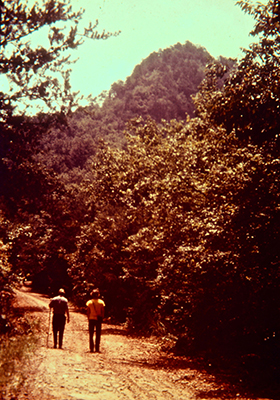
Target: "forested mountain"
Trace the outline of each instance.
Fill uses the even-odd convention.
[[[194,106],[192,97],[198,90],[199,85],[204,77],[205,66],[213,60],[210,54],[203,48],[195,46],[187,41],[184,45],[178,43],[174,46],[151,54],[138,65],[134,69],[133,73],[124,82],[120,81],[113,83],[109,92],[103,93],[102,106],[96,103],[84,108],[80,108],[67,119],[67,126],[56,129],[51,129],[41,142],[44,153],[40,158],[41,162],[63,176],[67,182],[79,182],[85,173],[87,161],[94,155],[101,138],[112,145],[123,149],[126,143],[123,133],[126,124],[130,119],[140,116],[145,119],[149,117],[159,123],[163,119],[168,121],[172,119],[185,119],[187,115],[194,116]],[[232,66],[233,62],[229,60],[223,60],[228,66]]]
[[[127,78],[125,84],[121,81],[113,84],[109,93],[104,102],[104,110],[108,110],[112,109],[111,114],[118,117],[121,116],[121,121],[126,121],[136,116],[140,115],[144,118],[149,116],[159,123],[162,119],[170,120],[174,118],[184,120],[186,113],[193,117],[194,110],[194,106],[190,96],[196,93],[204,75],[204,69],[207,64],[214,60],[205,49],[195,46],[188,41],[183,45],[179,43],[162,51],[154,52],[147,57],[141,64],[136,66],[131,76]]]

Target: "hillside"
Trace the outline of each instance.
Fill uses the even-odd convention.
[[[204,69],[206,64],[214,60],[204,48],[194,46],[191,42],[187,42],[183,45],[179,43],[169,48],[152,53],[140,64],[135,67],[131,76],[127,78],[125,84],[121,81],[113,84],[109,93],[104,102],[103,107],[106,112],[113,108],[115,116],[121,116],[122,121],[125,121],[136,116],[140,115],[144,118],[148,116],[159,122],[163,119],[169,120],[174,118],[179,119],[184,119],[186,114],[193,115],[194,111],[194,106],[191,99],[192,95],[197,92],[198,87],[204,76]]]
[[[186,114],[194,116],[194,105],[191,97],[197,92],[199,85],[204,77],[204,67],[214,59],[204,48],[194,46],[191,42],[187,42],[183,45],[179,43],[169,48],[152,53],[138,65],[134,69],[133,73],[124,82],[120,81],[113,83],[109,92],[101,94],[99,98],[91,105],[87,107],[81,107],[67,120],[67,124],[56,128],[52,127],[42,140],[42,153],[39,158],[42,163],[53,169],[68,182],[80,182],[87,169],[87,162],[95,152],[101,138],[114,147],[125,148],[125,142],[123,131],[128,120],[140,116],[145,119],[149,116],[159,123],[163,118],[168,121],[172,119],[185,120]],[[101,97],[103,102],[99,106]]]

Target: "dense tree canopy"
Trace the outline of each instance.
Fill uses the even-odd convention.
[[[194,352],[246,358],[248,354],[254,354],[261,359],[265,369],[268,361],[273,365],[271,376],[277,376],[280,298],[278,291],[280,277],[279,272],[279,159],[278,114],[272,114],[272,126],[263,117],[263,113],[249,113],[247,122],[243,125],[244,101],[253,101],[256,110],[272,113],[271,104],[261,95],[255,97],[255,82],[263,77],[253,62],[250,75],[242,76],[243,66],[250,58],[251,48],[230,73],[226,64],[216,63],[208,67],[205,80],[195,99],[198,117],[182,121],[158,122],[134,118],[128,130],[128,140],[126,150],[102,147],[94,159],[92,179],[85,185],[95,204],[95,219],[89,224],[85,224],[77,241],[77,251],[71,254],[69,272],[75,284],[73,293],[77,301],[84,301],[83,295],[91,285],[99,285],[105,294],[110,314],[116,318],[126,318],[134,329],[173,335],[178,339],[177,348],[187,353]],[[262,70],[268,81],[266,87],[273,100],[277,100],[275,84],[279,78],[279,69],[274,68],[272,76],[268,65],[264,63]],[[259,24],[266,10],[271,10],[272,1],[266,6],[259,5],[250,9]],[[223,107],[226,100],[231,102],[234,113],[233,125],[228,124],[232,109]],[[240,74],[242,85],[233,84],[236,74]],[[269,56],[273,42],[265,48]],[[77,271],[86,271],[81,276]],[[240,108],[235,112],[234,104]],[[263,39],[260,30],[260,44]]]
[[[54,276],[59,269],[66,275],[67,266],[64,261],[63,267],[56,268],[59,253],[73,250],[73,238],[79,229],[79,224],[69,220],[71,207],[78,212],[70,215],[87,214],[82,202],[79,206],[79,210],[73,205],[76,200],[72,198],[65,188],[45,165],[41,165],[35,157],[39,149],[38,145],[41,138],[51,127],[55,129],[66,124],[65,116],[76,103],[77,96],[71,92],[69,76],[70,51],[82,44],[84,38],[95,39],[106,39],[113,34],[104,32],[100,34],[96,31],[97,22],[79,33],[78,27],[84,11],[72,12],[69,1],[44,0],[41,6],[37,3],[30,9],[27,2],[7,0],[1,3],[1,61],[0,65],[1,81],[5,89],[4,79],[7,78],[8,90],[0,92],[0,219],[1,223],[0,238],[1,269],[0,274],[0,291],[6,299],[10,299],[7,290],[14,276],[33,274],[52,265]],[[49,108],[50,114],[38,114],[33,117],[27,117],[28,107],[32,104],[40,111],[40,102]],[[46,44],[36,45],[32,38],[40,31],[45,32]],[[5,315],[7,310],[2,309],[1,314]],[[3,307],[7,302],[0,300]]]
[[[85,226],[75,257],[72,272],[78,281],[84,278],[78,276],[77,271],[86,271],[89,280],[109,291],[108,295],[118,296],[118,303],[123,301],[127,308],[132,307],[130,314],[132,324],[139,327],[176,333],[189,331],[189,340],[200,340],[206,347],[207,341],[220,343],[242,337],[241,326],[249,316],[258,322],[259,334],[265,335],[272,327],[262,326],[262,318],[273,302],[276,308],[275,292],[271,290],[269,303],[259,304],[263,287],[260,282],[263,278],[267,285],[279,285],[279,257],[276,244],[279,238],[279,212],[275,207],[278,202],[279,163],[256,146],[250,145],[243,147],[233,135],[226,139],[224,129],[213,130],[212,126],[195,119],[187,123],[174,122],[162,128],[151,121],[143,125],[137,119],[127,151],[101,150],[94,165],[96,176],[90,187],[96,209],[95,220],[89,226]],[[256,340],[254,336],[256,325],[247,333],[250,341]],[[251,307],[256,305],[260,314],[253,317]],[[227,318],[232,321],[230,327],[226,322]],[[252,201],[256,195],[259,201]],[[251,296],[252,304],[246,296]],[[112,285],[116,291],[111,293]]]
[[[259,2],[255,7],[246,1],[238,1],[243,10],[255,16],[257,22],[251,34],[259,37],[259,42],[251,44],[250,49],[245,51],[245,55],[236,66],[234,71],[229,77],[221,90],[217,87],[218,77],[223,77],[228,70],[219,64],[211,66],[207,72],[203,87],[197,97],[196,106],[200,113],[206,112],[214,123],[223,124],[229,133],[234,128],[240,138],[251,138],[255,141],[261,142],[275,138],[279,139],[279,116],[280,104],[278,79],[280,64],[279,57],[280,47],[279,22],[275,16],[274,2],[270,1],[265,5]]]
[[[78,30],[78,25],[84,11],[73,12],[68,1],[44,1],[41,7],[36,3],[30,10],[26,4],[19,1],[8,0],[1,3],[1,60],[0,71],[2,75],[6,76],[11,84],[11,88],[6,93],[0,92],[1,111],[0,118],[0,176],[1,180],[0,199],[5,205],[5,211],[12,213],[21,209],[24,205],[35,212],[41,207],[40,203],[48,187],[45,166],[38,164],[34,157],[38,151],[38,144],[42,137],[50,128],[57,129],[67,125],[65,115],[75,103],[75,95],[71,91],[68,66],[70,56],[69,51],[82,44],[83,38],[106,39],[112,34],[106,33],[99,34],[96,30],[96,25],[91,25],[80,34]],[[56,109],[56,114],[39,114],[33,118],[20,115],[16,106],[26,103],[27,108],[34,100],[37,107],[37,100],[43,101],[52,111]],[[49,27],[49,35],[46,30],[49,44],[47,48],[40,45],[32,46],[32,34]],[[60,27],[59,22],[68,23],[68,31]],[[63,76],[63,82],[59,82],[59,75]]]
[[[45,135],[42,141],[42,148],[45,152],[40,157],[40,161],[44,164],[55,169],[68,182],[79,182],[82,176],[90,172],[88,168],[90,157],[95,154],[100,137],[116,147],[125,148],[126,142],[123,132],[127,121],[140,115],[144,118],[151,117],[160,124],[162,118],[168,120],[176,118],[185,120],[186,114],[194,115],[194,106],[191,96],[197,92],[199,85],[204,77],[204,66],[213,59],[205,49],[187,42],[183,45],[178,43],[174,46],[151,54],[139,64],[125,82],[119,81],[112,84],[110,92],[102,94],[102,106],[95,102],[90,106],[77,109],[67,120],[67,127],[61,126],[57,129],[50,129],[48,135]],[[230,69],[234,61],[221,59],[222,64],[226,62]]]
[[[151,53],[148,57],[135,67],[133,73],[127,79],[125,83],[119,82],[113,84],[109,92],[109,96],[105,99],[104,108],[113,108],[115,117],[121,112],[122,120],[127,120],[140,114],[144,118],[148,116],[152,117],[155,121],[159,122],[163,119],[169,120],[173,118],[184,119],[186,114],[193,115],[194,107],[191,99],[191,95],[197,92],[198,87],[204,76],[204,71],[205,65],[213,60],[209,53],[203,48],[194,46],[191,42],[187,42],[183,45],[179,43],[167,49]]]

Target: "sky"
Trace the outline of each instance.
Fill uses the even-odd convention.
[[[205,48],[215,59],[219,56],[238,58],[242,56],[241,48],[248,48],[253,39],[249,34],[255,24],[252,17],[244,13],[239,6],[235,5],[236,0],[96,0],[71,0],[73,11],[83,7],[85,11],[81,26],[87,26],[89,21],[99,20],[98,30],[102,33],[103,29],[110,32],[121,31],[120,35],[106,40],[87,40],[72,56],[80,58],[72,68],[71,82],[72,89],[86,96],[90,94],[96,96],[104,90],[109,90],[112,84],[120,80],[124,81],[132,72],[134,67],[153,52],[172,46],[179,42],[183,44],[187,41]]]
[[[85,97],[91,95],[95,97],[104,91],[109,90],[112,84],[120,80],[125,81],[127,77],[131,75],[135,67],[139,64],[153,52],[165,49],[178,43],[184,44],[187,40],[195,45],[203,47],[214,57],[242,58],[241,48],[248,48],[254,39],[249,33],[253,28],[255,22],[252,17],[246,14],[236,4],[236,0],[93,0],[70,0],[73,12],[83,8],[85,12],[79,26],[81,33],[91,20],[94,24],[97,18],[99,22],[97,29],[100,33],[104,32],[121,32],[118,36],[103,40],[94,40],[88,39],[72,53],[72,59],[79,59],[76,63],[71,65],[71,85],[73,91],[78,92]],[[37,34],[32,34],[31,41],[34,46],[42,45],[48,48],[48,29],[43,28]],[[7,91],[9,86],[6,80],[0,78],[0,90]],[[32,114],[37,112],[36,103],[27,111]],[[27,0],[30,9],[34,4],[36,0]],[[79,105],[88,105],[86,99]],[[253,0],[254,4],[258,0]]]

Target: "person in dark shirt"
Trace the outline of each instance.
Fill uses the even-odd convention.
[[[53,317],[52,322],[53,332],[54,344],[54,348],[57,348],[57,335],[59,332],[59,348],[62,349],[64,329],[65,329],[66,315],[68,324],[70,320],[68,302],[66,298],[64,297],[65,293],[64,289],[59,289],[58,295],[51,300],[49,304],[50,309],[53,309]]]

